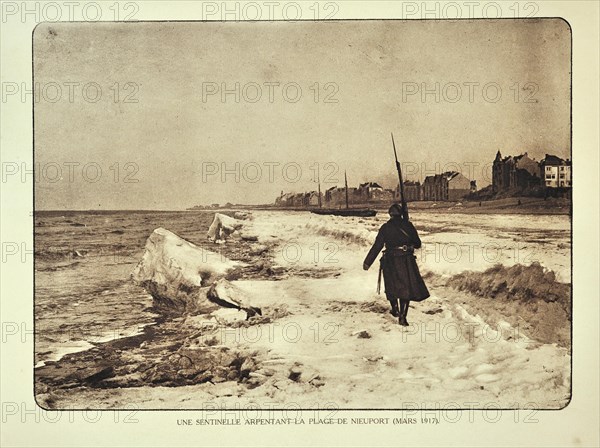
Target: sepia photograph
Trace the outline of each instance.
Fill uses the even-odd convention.
[[[567,20],[552,17],[519,19],[423,20],[169,21],[39,23],[32,34],[33,105],[34,247],[34,393],[37,404],[45,410],[207,410],[316,410],[316,424],[344,416],[343,410],[487,409],[532,411],[565,409],[571,401],[573,345],[572,260],[572,190],[579,182],[577,167],[589,161],[572,157],[572,31]],[[250,417],[244,424],[286,423]],[[414,424],[409,416],[398,424]]]

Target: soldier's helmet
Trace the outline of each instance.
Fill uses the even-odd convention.
[[[407,220],[407,210],[401,205],[397,203],[395,203],[389,208],[388,212],[391,217],[394,218],[396,217],[401,219],[402,220]]]
[[[389,215],[393,217],[398,217],[403,215],[403,212],[401,204],[395,203],[391,205],[388,211]]]

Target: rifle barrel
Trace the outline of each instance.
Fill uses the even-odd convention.
[[[393,133],[391,133],[392,140],[396,166],[398,174],[399,180],[399,189],[401,204],[405,214],[405,218],[408,219],[408,209],[404,193],[404,188],[401,169],[401,166],[398,160]]]

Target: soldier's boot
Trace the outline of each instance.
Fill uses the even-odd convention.
[[[391,307],[390,315],[391,314],[393,315],[391,316],[398,317],[400,314],[400,312],[397,299],[392,301],[390,301]]]
[[[402,313],[399,317],[399,324],[402,326],[407,326],[409,325],[407,321],[405,316]]]
[[[409,324],[406,317],[407,317],[409,302],[407,301],[401,301],[400,303],[400,307],[399,324],[403,326],[409,326]]]

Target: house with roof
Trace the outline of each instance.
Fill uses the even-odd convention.
[[[546,154],[544,159],[540,163],[540,174],[546,188],[572,188],[571,166],[571,162],[569,159],[565,160],[553,155]]]
[[[324,203],[331,207],[345,206],[346,202],[346,187],[336,187],[338,186],[329,188],[325,192]],[[348,187],[348,204],[361,203],[361,197],[357,188],[353,187]]]
[[[471,184],[470,180],[460,173],[455,171],[449,171],[444,173],[426,177],[423,184],[423,199],[427,201],[454,201],[461,200],[471,192]]]
[[[275,205],[281,207],[290,207],[294,205],[294,194],[292,193],[285,193],[282,191],[279,197],[275,199]]]
[[[540,185],[541,181],[539,168],[539,164],[536,160],[529,157],[527,152],[518,156],[508,156],[503,158],[499,150],[492,165],[492,188],[495,193],[512,189],[522,189],[531,188]]]
[[[331,206],[341,203],[342,199],[345,203],[345,196],[344,189],[335,186],[328,188],[325,192],[325,203]]]
[[[308,193],[307,194],[307,205],[312,206],[319,206],[320,204],[320,194],[316,191],[312,191]]]
[[[326,203],[330,203],[332,200],[333,191],[338,187],[336,185],[325,190],[324,197],[324,202]]]
[[[406,202],[419,201],[423,201],[423,191],[421,183],[418,181],[407,181],[409,180],[403,182],[404,186],[404,194]],[[400,200],[399,183],[394,192],[394,199],[398,201]]]
[[[384,190],[382,186],[375,182],[367,182],[359,185],[358,189],[361,200],[366,201],[377,200],[381,200],[384,193]]]

